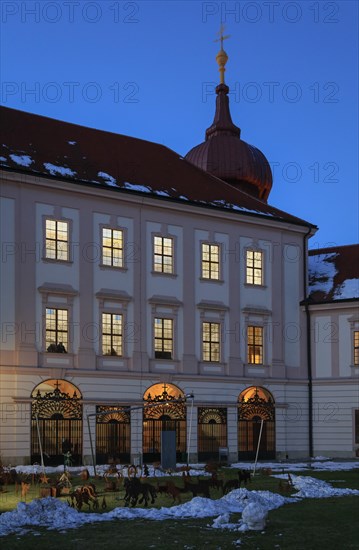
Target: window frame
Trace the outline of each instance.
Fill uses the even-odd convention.
[[[221,274],[222,276],[221,269],[221,244],[217,242],[202,241],[200,244],[200,278],[204,281],[221,282]],[[212,256],[211,247],[216,247],[218,252],[217,251],[218,262],[212,260],[211,257]],[[208,261],[203,259],[204,252],[203,247],[208,245],[209,249],[208,253],[209,257]],[[217,277],[212,277],[212,266],[217,264],[218,268],[217,273]],[[208,263],[208,271],[209,275],[207,278],[204,274],[204,263]]]
[[[222,353],[221,340],[222,326],[221,322],[217,321],[203,320],[202,318],[202,323],[201,327],[202,331],[201,346],[201,358],[202,362],[209,363],[221,363],[221,357]],[[216,325],[218,328],[218,340],[214,340],[212,337],[212,325]],[[205,341],[205,334],[204,325],[209,325],[209,339]],[[218,353],[218,359],[214,359],[212,355]],[[212,348],[218,344],[218,352]],[[205,358],[205,353],[209,353],[209,358]],[[208,350],[204,350],[206,349],[208,343]]]
[[[163,234],[153,233],[152,236],[152,273],[158,275],[172,276],[175,275],[175,237],[167,234]],[[171,255],[163,254],[164,243],[164,239],[167,239],[171,241]],[[171,258],[171,271],[164,271],[165,261],[164,263],[164,258]],[[156,252],[156,239],[161,239],[162,241],[161,247],[162,251],[159,255]],[[156,257],[161,257],[162,261],[159,263],[155,262]],[[162,269],[157,271],[156,266],[161,265]]]
[[[264,251],[258,248],[254,247],[250,247],[245,249],[245,284],[251,286],[259,287],[264,286],[264,264],[265,258]],[[255,254],[260,254],[261,258],[260,263],[260,267],[255,267]],[[260,282],[256,282],[256,273],[255,275],[256,270],[260,270]],[[250,253],[254,255],[252,259],[253,265],[249,266],[249,260],[248,256]],[[251,271],[252,277],[248,277]],[[248,280],[251,278],[253,280]]]
[[[117,226],[113,226],[102,224],[100,224],[100,241],[101,255],[100,266],[104,268],[122,270],[126,269],[125,247],[126,237],[126,228],[121,227]],[[113,247],[113,234],[114,230],[121,233],[122,247],[117,249]],[[114,258],[113,253],[114,250],[120,250],[122,253],[122,260],[121,265],[115,265],[113,262]],[[111,247],[104,247],[103,241],[104,241],[104,230],[111,231]],[[111,250],[111,264],[104,263],[104,248]]]
[[[174,319],[171,317],[166,317],[156,313],[153,317],[153,353],[154,359],[174,360],[174,352],[175,348],[174,343]],[[170,322],[171,326],[171,337],[167,339],[164,335],[165,329],[164,323],[162,323],[161,333],[161,337],[156,337],[156,320],[166,321]],[[165,342],[171,342],[171,352],[165,349]],[[156,349],[156,342],[162,342],[161,349]],[[166,356],[170,352],[170,357]]]
[[[352,363],[354,367],[359,367],[359,329],[355,329],[353,330],[352,343],[352,355],[353,361]]]
[[[101,351],[101,355],[106,357],[113,356],[122,358],[124,355],[123,337],[124,335],[124,316],[122,312],[116,312],[104,310],[105,311],[101,311]],[[111,329],[108,333],[104,331],[104,315],[110,316],[110,325]],[[120,317],[120,323],[119,334],[116,334],[113,329],[114,325],[114,316]],[[109,346],[110,353],[104,353],[104,336],[110,336],[110,343],[105,346]],[[116,345],[114,341],[114,337],[119,336],[119,342],[120,352],[117,352]],[[116,353],[112,353],[113,349]]]
[[[44,261],[65,263],[72,261],[71,246],[70,246],[72,234],[72,220],[61,216],[52,216],[44,215],[43,218],[43,234],[44,236],[43,243],[44,241],[43,258]],[[62,223],[67,225],[67,240],[62,240],[58,239],[58,223]],[[48,237],[47,231],[47,222],[55,222],[55,239]],[[58,249],[58,243],[66,243],[66,258],[62,258],[58,257],[59,250]],[[48,250],[52,250],[47,246],[48,241],[54,242],[56,255],[55,257],[48,257]]]
[[[246,332],[246,361],[248,365],[260,366],[264,366],[265,362],[264,357],[265,350],[264,345],[264,326],[255,324],[248,324]],[[251,361],[250,359],[252,355],[255,360],[256,354],[256,349],[258,346],[260,349],[260,357],[261,361]],[[261,341],[258,345],[256,342],[256,331],[260,331]],[[252,332],[252,335],[249,334]],[[252,340],[250,343],[250,339]]]
[[[69,352],[70,334],[70,326],[69,319],[70,315],[69,308],[67,307],[52,306],[51,304],[46,304],[45,307],[45,351],[48,353],[54,353],[48,351],[48,347],[53,343],[57,345],[62,342],[64,346],[67,354]],[[55,330],[51,330],[48,326],[48,315],[47,310],[55,310]],[[58,319],[58,312],[66,312],[66,330],[59,330],[58,325],[62,321]],[[50,331],[55,333],[55,338],[48,339],[48,334]],[[59,337],[60,334],[64,335],[65,334],[67,338]]]

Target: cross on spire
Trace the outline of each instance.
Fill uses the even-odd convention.
[[[214,41],[216,42],[220,42],[221,44],[221,50],[223,50],[223,42],[224,40],[229,38],[231,36],[229,35],[224,36],[224,34],[225,26],[222,24],[221,23],[220,30],[217,34],[219,35],[219,38]]]

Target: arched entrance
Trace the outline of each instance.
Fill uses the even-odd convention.
[[[31,462],[41,462],[40,447],[40,438],[45,464],[50,465],[64,464],[64,454],[70,451],[73,464],[80,464],[82,460],[82,396],[77,387],[65,380],[50,379],[43,382],[34,388],[31,395],[32,399],[31,412]]]
[[[238,416],[238,456],[239,460],[254,460],[256,455],[261,426],[263,419],[263,426],[258,456],[259,459],[271,459],[275,458],[275,414],[274,399],[269,391],[261,387],[254,386],[246,389],[239,395]]]
[[[96,414],[96,463],[103,464],[121,462],[130,462],[130,413],[128,409],[115,406],[96,406],[96,412],[101,414]]]
[[[148,462],[159,461],[161,457],[161,435],[162,431],[172,430],[176,432],[176,446],[177,460],[181,460],[181,455],[186,452],[186,409],[184,393],[172,384],[160,383],[152,386],[145,392],[144,397],[143,426],[143,461]]]
[[[198,407],[198,459],[201,461],[212,459],[218,460],[220,447],[227,447],[227,408],[202,407]]]

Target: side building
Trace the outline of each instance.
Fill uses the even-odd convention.
[[[309,297],[304,306],[310,314],[310,332],[312,387],[313,400],[312,417],[314,448],[314,454],[340,457],[359,456],[359,245],[348,245],[309,251]]]

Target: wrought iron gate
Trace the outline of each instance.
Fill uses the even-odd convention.
[[[263,419],[263,426],[258,456],[259,459],[271,459],[275,458],[275,410],[273,398],[269,392],[263,388],[254,387],[249,389],[242,393],[239,400],[238,415],[238,456],[239,460],[254,460],[256,454],[260,432],[261,422]]]
[[[81,400],[75,389],[72,396],[60,390],[61,381],[56,381],[54,390],[41,393],[39,388],[33,397],[31,412],[31,462],[41,462],[40,450],[39,433],[41,441],[45,464],[50,465],[58,465],[64,463],[64,454],[70,451],[72,464],[80,464],[82,460],[82,407]]]
[[[96,412],[101,414],[96,416],[96,462],[99,464],[123,462],[128,463],[130,460],[130,413],[124,409],[116,406],[96,406]]]
[[[198,407],[198,460],[207,460],[211,458],[218,460],[219,447],[227,447],[227,408],[218,408]]]
[[[143,415],[143,461],[148,462],[159,461],[161,457],[161,432],[165,430],[174,430],[176,433],[176,452],[178,461],[182,459],[182,455],[186,450],[186,409],[183,394],[176,395],[171,392],[172,386],[163,383],[163,392],[152,397],[150,393],[144,398],[145,404]]]

